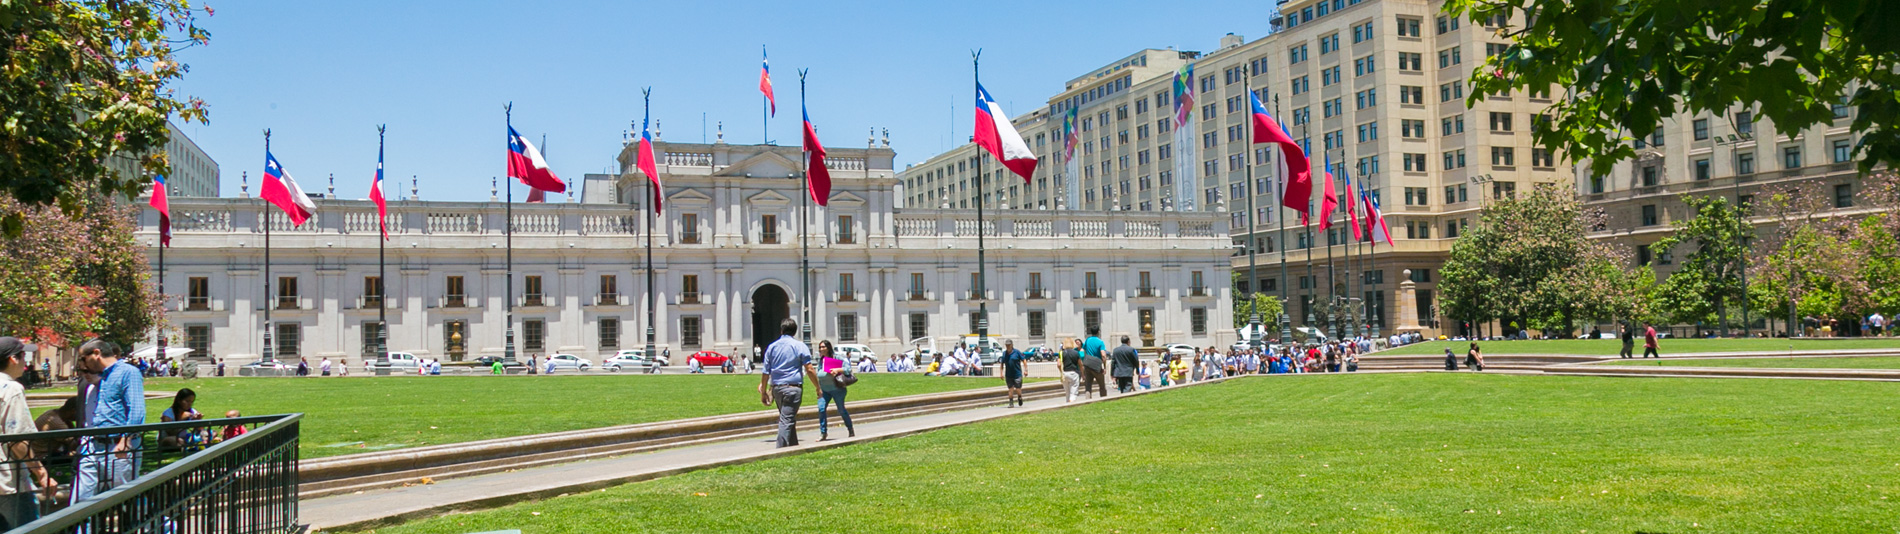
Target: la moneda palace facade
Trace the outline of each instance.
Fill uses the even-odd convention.
[[[175,197],[170,201],[175,237],[166,254],[167,326],[171,344],[239,365],[262,354],[267,306],[275,354],[282,359],[329,357],[358,363],[373,356],[379,306],[387,314],[389,349],[453,362],[503,354],[507,302],[513,299],[518,355],[567,353],[593,359],[645,345],[648,293],[645,246],[651,233],[655,344],[682,355],[701,349],[743,354],[775,338],[779,319],[812,305],[814,338],[868,345],[881,355],[931,343],[943,348],[974,333],[975,311],[987,302],[994,334],[1024,347],[1054,344],[1098,324],[1106,336],[1129,335],[1137,345],[1179,343],[1209,346],[1233,343],[1227,217],[1207,212],[1087,212],[992,204],[981,221],[974,210],[906,206],[888,142],[829,150],[833,189],[827,207],[809,211],[810,299],[801,284],[799,147],[729,145],[722,140],[708,144],[656,143],[665,201],[663,213],[649,226],[647,178],[635,168],[631,146],[619,154],[625,173],[588,175],[574,185],[579,197],[551,195],[547,203],[513,205],[513,294],[508,294],[503,194],[487,202],[423,201],[411,195],[389,201],[386,261],[379,275],[377,211],[370,201],[318,198],[319,214],[295,228],[273,207],[247,194],[229,198]],[[987,230],[988,292],[976,294],[977,229]],[[141,217],[141,242],[156,246],[158,216],[148,208]],[[263,224],[272,224],[270,270],[265,272]]]

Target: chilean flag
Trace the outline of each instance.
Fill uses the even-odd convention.
[[[762,66],[759,84],[759,89],[767,99],[770,105],[770,112],[771,116],[775,116],[776,110],[775,98],[769,74],[769,61],[762,46]]]
[[[164,175],[155,175],[149,204],[159,215],[159,234],[161,246],[169,246],[171,238],[171,226],[169,213],[168,193]]]
[[[1340,172],[1340,176],[1344,182],[1344,194],[1347,218],[1350,224],[1350,230],[1356,241],[1364,234],[1361,233],[1358,214],[1358,204],[1355,200],[1355,192],[1351,183],[1348,169],[1342,165]]]
[[[979,82],[976,87],[975,124],[975,143],[989,151],[1009,169],[1028,183],[1038,162],[999,105],[995,103]]]
[[[1369,214],[1367,226],[1371,241],[1375,243],[1382,238],[1388,245],[1392,245],[1393,241],[1388,226],[1380,209],[1380,205],[1376,197],[1367,192],[1366,199]]]
[[[553,173],[538,150],[510,126],[508,130],[509,142],[508,166],[507,173],[508,177],[518,179],[525,185],[538,190],[560,193],[566,190],[565,183]]]
[[[1309,216],[1308,206],[1312,191],[1310,171],[1310,162],[1302,148],[1265,109],[1257,94],[1249,92],[1253,118],[1253,144],[1268,143],[1278,145],[1292,176],[1284,183],[1282,205],[1299,213],[1303,224],[1307,223]]]
[[[379,221],[379,228],[383,237],[386,241],[388,237],[386,224],[387,220],[386,200],[383,188],[384,162],[382,151],[379,147],[379,158],[377,167],[369,194],[370,200],[378,207]]]
[[[1329,153],[1325,157],[1325,174],[1326,182],[1322,191],[1322,197],[1320,209],[1320,227],[1322,231],[1328,230],[1332,223],[1331,218],[1338,204],[1338,197],[1336,193]]]
[[[801,113],[803,117],[803,148],[807,156],[807,165],[806,174],[809,192],[814,202],[821,206],[826,206],[830,195],[831,181],[825,161],[826,151],[819,141],[813,125],[809,119],[808,112],[801,103]]]
[[[641,138],[638,142],[636,167],[648,176],[652,187],[652,199],[653,209],[656,214],[662,212],[663,197],[661,180],[657,171],[651,139],[650,120],[650,111],[647,117],[643,117]]]
[[[284,171],[279,163],[271,153],[267,151],[266,167],[260,190],[260,198],[269,202],[283,210],[290,219],[293,226],[299,226],[317,212],[316,206],[288,173]]]

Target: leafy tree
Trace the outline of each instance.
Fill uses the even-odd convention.
[[[1845,218],[1825,216],[1834,208],[1820,183],[1796,182],[1764,194],[1768,198],[1757,201],[1756,210],[1775,219],[1772,232],[1754,247],[1749,267],[1750,297],[1754,306],[1767,314],[1785,317],[1788,313],[1817,317],[1838,317],[1844,304],[1861,298],[1865,291],[1857,288],[1861,282],[1855,275],[1856,257],[1846,241],[1854,224]]]
[[[1862,220],[1856,227],[1849,244],[1852,256],[1858,260],[1855,276],[1859,281],[1858,287],[1865,288],[1866,292],[1861,294],[1865,306],[1853,311],[1860,316],[1876,311],[1884,312],[1890,315],[1900,311],[1900,239],[1891,229],[1895,219],[1900,217],[1890,212],[1874,215]]]
[[[1602,212],[1585,212],[1576,196],[1544,183],[1520,198],[1500,200],[1482,210],[1480,223],[1454,243],[1449,259],[1441,269],[1440,291],[1442,312],[1459,321],[1483,322],[1503,318],[1522,318],[1528,327],[1548,332],[1570,332],[1578,320],[1633,313],[1639,305],[1631,290],[1636,280],[1619,269],[1624,263],[1608,245],[1588,238],[1586,230],[1601,225]]]
[[[1473,73],[1471,102],[1512,90],[1547,91],[1559,86],[1569,92],[1548,108],[1549,120],[1535,124],[1534,135],[1539,145],[1591,162],[1596,174],[1606,173],[1614,162],[1634,156],[1621,132],[1644,134],[1656,130],[1662,120],[1679,113],[1710,113],[1723,117],[1734,104],[1750,106],[1787,133],[1833,122],[1832,106],[1846,97],[1860,110],[1852,124],[1863,173],[1879,163],[1900,164],[1900,129],[1893,123],[1900,113],[1900,34],[1892,26],[1900,17],[1900,2],[1877,0],[1632,0],[1616,1],[1536,0],[1449,0],[1443,9],[1449,14],[1481,21],[1496,15],[1517,15],[1525,26],[1499,30],[1516,44]]]
[[[64,347],[96,335],[128,346],[146,335],[162,314],[159,297],[147,285],[149,268],[142,248],[133,239],[135,209],[117,206],[97,196],[83,204],[77,218],[50,206],[30,207],[0,194],[0,216],[20,216],[26,225],[19,237],[0,240],[0,331]]]
[[[1278,298],[1266,292],[1256,293],[1250,306],[1248,295],[1234,288],[1232,294],[1234,328],[1243,328],[1248,325],[1255,309],[1261,314],[1263,326],[1270,332],[1277,331],[1277,326],[1283,307]],[[1244,279],[1244,275],[1237,271],[1232,274],[1234,284],[1229,287],[1239,287]]]
[[[187,68],[174,57],[174,48],[208,42],[208,33],[195,25],[197,12],[187,0],[70,0],[62,1],[0,1],[0,133],[0,192],[30,207],[57,203],[70,214],[84,210],[83,203],[94,194],[134,196],[150,184],[144,176],[119,176],[107,166],[112,157],[138,157],[144,170],[154,173],[169,172],[164,154],[153,151],[166,143],[168,117],[202,121],[207,117],[200,99],[176,97],[168,84],[184,75]],[[17,211],[0,222],[13,237],[24,227],[23,212]]]
[[[1683,196],[1683,202],[1697,214],[1693,217],[1676,223],[1674,233],[1651,245],[1657,255],[1670,254],[1681,245],[1688,244],[1695,248],[1681,262],[1681,267],[1667,278],[1655,292],[1656,309],[1669,323],[1714,323],[1718,313],[1726,313],[1726,304],[1734,300],[1740,306],[1746,301],[1741,281],[1744,253],[1742,239],[1752,231],[1737,209],[1722,197]]]

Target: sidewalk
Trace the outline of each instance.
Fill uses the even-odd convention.
[[[491,508],[511,503],[599,489],[692,471],[804,453],[852,444],[912,435],[938,429],[1028,413],[1034,413],[1232,379],[1226,378],[1065,404],[1063,397],[1026,401],[1022,408],[1004,408],[1000,394],[995,406],[860,424],[858,437],[819,442],[815,425],[800,424],[801,446],[782,449],[773,448],[773,440],[753,438],[456,479],[432,484],[303,500],[299,504],[301,520],[310,526],[310,531],[362,530],[455,511]]]

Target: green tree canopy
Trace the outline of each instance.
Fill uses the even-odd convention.
[[[1480,322],[1504,318],[1521,318],[1529,328],[1552,332],[1568,332],[1581,319],[1626,317],[1637,312],[1642,303],[1631,295],[1639,278],[1622,270],[1623,261],[1606,244],[1587,238],[1586,231],[1601,222],[1601,212],[1585,213],[1577,197],[1545,183],[1518,198],[1501,200],[1483,209],[1479,223],[1454,243],[1449,259],[1441,269],[1440,291],[1443,312],[1454,320]]]
[[[1548,108],[1549,120],[1534,125],[1537,143],[1580,160],[1588,158],[1599,175],[1635,153],[1624,140],[1624,132],[1649,133],[1677,112],[1709,112],[1722,117],[1731,106],[1744,105],[1773,120],[1780,132],[1795,132],[1834,121],[1831,107],[1845,97],[1860,110],[1851,127],[1861,141],[1857,148],[1863,172],[1882,162],[1892,165],[1900,161],[1900,129],[1893,123],[1900,114],[1900,34],[1893,26],[1900,18],[1900,2],[1885,0],[1621,0],[1449,0],[1443,8],[1448,14],[1481,20],[1496,15],[1519,15],[1526,25],[1499,30],[1516,44],[1473,73],[1471,102],[1511,90],[1547,91],[1557,87],[1569,92]]]
[[[168,163],[162,153],[154,152],[168,140],[167,119],[204,120],[206,116],[201,100],[176,97],[168,84],[182,76],[188,69],[173,56],[174,47],[206,42],[209,34],[195,24],[197,12],[187,0],[93,0],[29,1],[0,1],[0,108],[0,193],[31,207],[57,203],[74,214],[94,194],[135,196],[150,184],[144,176],[119,176],[108,167],[110,157],[134,157],[147,172],[168,173]],[[24,222],[16,210],[12,218],[1,220],[10,235],[17,235]]]
[[[95,335],[128,346],[145,337],[161,316],[160,298],[148,285],[150,270],[142,247],[134,240],[136,208],[119,206],[97,195],[82,204],[76,216],[49,206],[31,207],[0,195],[0,216],[20,215],[26,226],[17,238],[0,239],[0,332],[66,347]]]
[[[1681,199],[1697,215],[1675,223],[1675,232],[1651,245],[1658,257],[1674,253],[1682,244],[1692,247],[1678,269],[1664,280],[1656,290],[1653,302],[1658,313],[1672,324],[1714,323],[1727,303],[1741,304],[1746,301],[1740,276],[1744,264],[1743,237],[1751,233],[1751,227],[1725,197],[1685,196]]]

